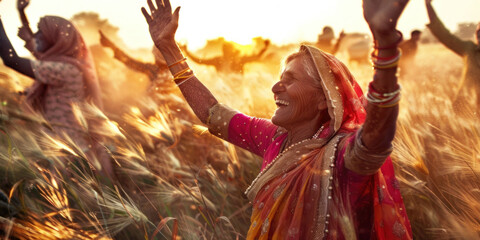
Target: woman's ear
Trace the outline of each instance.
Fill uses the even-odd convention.
[[[326,96],[325,98],[325,94],[324,96],[323,93],[318,103],[318,110],[322,111],[328,108]]]
[[[320,101],[318,105],[318,109],[321,111],[325,110],[326,108],[327,110],[328,105],[327,107],[327,102],[325,98],[324,100]]]

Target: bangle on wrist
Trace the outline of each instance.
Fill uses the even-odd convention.
[[[171,68],[186,61],[187,59],[185,56],[184,58],[177,61],[169,65],[168,64],[168,68]]]
[[[368,92],[367,93],[366,98],[369,103],[377,106],[383,108],[387,108],[396,106],[399,102],[401,97],[401,87],[398,83],[397,85],[397,89],[392,92],[387,93],[383,93],[379,92],[373,88],[372,83],[370,83],[368,88]]]
[[[371,60],[372,64],[375,69],[386,69],[393,68],[397,67],[402,54],[400,50],[397,50],[397,52],[395,55],[387,57],[380,57],[376,55],[375,56],[375,52],[372,52],[371,56]]]

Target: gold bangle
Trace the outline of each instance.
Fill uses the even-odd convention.
[[[399,104],[400,100],[400,99],[394,103],[387,105],[375,105],[381,108],[388,108],[393,107]]]
[[[178,76],[173,79],[173,80],[176,84],[179,80],[183,80],[191,77],[194,76],[193,72],[188,73],[190,74]]]
[[[180,61],[174,62],[173,64],[166,66],[169,68],[170,68],[187,60],[187,59],[185,56],[184,58],[179,60]]]
[[[192,71],[191,70],[190,68],[186,68],[174,74],[173,77],[176,78],[188,72],[188,71]]]
[[[387,69],[397,67],[399,62],[397,61],[390,64],[386,65],[381,65],[373,64],[373,68],[378,69]]]

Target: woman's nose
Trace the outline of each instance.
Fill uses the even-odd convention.
[[[284,91],[285,87],[284,88],[284,83],[280,82],[278,82],[274,84],[272,88],[272,92],[274,93],[278,93],[279,92]]]

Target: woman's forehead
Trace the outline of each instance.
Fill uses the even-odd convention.
[[[305,72],[305,69],[300,65],[295,65],[287,64],[284,68],[281,75],[282,78],[286,77],[287,78],[293,78],[297,79],[302,78],[303,75],[302,71]]]

